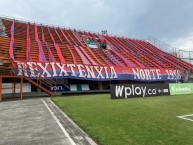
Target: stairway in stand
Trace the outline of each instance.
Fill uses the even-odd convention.
[[[56,95],[52,92],[48,90],[40,84],[43,83],[44,85],[46,83],[47,84],[49,83],[43,82],[46,80],[42,81],[38,81],[41,82],[41,83],[39,83],[38,83],[29,78],[24,76],[24,79],[30,83],[34,85],[38,88],[45,92],[46,93],[51,96],[52,96]],[[51,83],[50,86],[52,85]]]
[[[23,73],[21,73],[23,78],[30,83],[34,85],[41,90],[46,93],[50,96],[54,96],[55,94],[44,87],[45,86],[49,87],[47,88],[51,87],[53,86],[51,85],[56,83],[54,80],[46,78],[45,80],[43,77],[44,76],[39,76],[37,71],[37,73],[34,73],[31,68],[20,68],[20,71]],[[26,70],[30,71],[30,74],[36,78],[36,81],[35,81],[30,78],[25,76],[25,74]],[[14,69],[18,70],[17,64],[16,66],[14,61],[13,63],[12,61],[12,63],[14,67]]]
[[[55,81],[51,79],[44,79],[36,74],[33,74],[31,71],[31,75],[35,76],[36,77],[36,81],[31,79],[32,78],[27,77],[24,75],[26,70],[30,70],[29,68],[25,68],[25,69],[20,68],[20,71],[23,72],[19,74],[21,75],[16,75],[15,73],[18,69],[18,68],[14,61],[9,60],[8,62],[7,58],[5,61],[3,58],[0,58],[0,101],[2,101],[2,92],[4,89],[9,90],[7,89],[12,90],[13,94],[13,96],[15,96],[16,90],[16,79],[19,80],[20,80],[20,96],[21,100],[23,98],[23,94],[22,90],[23,86],[23,80],[25,80],[31,84],[35,86],[41,90],[46,93],[50,96],[54,96],[55,95],[54,93],[50,91],[45,87],[43,86],[52,87],[52,84],[55,84]],[[10,88],[3,88],[2,83],[4,78],[11,80],[14,87]]]

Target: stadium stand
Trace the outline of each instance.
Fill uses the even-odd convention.
[[[99,82],[110,81],[119,81],[123,80],[130,81],[155,82],[175,81],[180,78],[180,72],[187,69],[189,72],[193,72],[193,65],[181,60],[176,57],[161,50],[145,40],[131,39],[123,37],[112,36],[105,33],[105,34],[94,33],[72,29],[68,29],[61,27],[49,26],[10,18],[2,17],[0,20],[0,44],[1,76],[20,76],[24,77],[24,80],[29,82],[44,91],[51,95],[55,95],[49,89],[42,85],[42,83],[46,84],[48,87],[54,84],[58,84],[57,79],[63,79],[62,83],[64,83],[66,78],[69,81],[64,85],[68,86],[72,83],[88,83],[92,90],[92,81]],[[4,71],[5,67],[11,73]]]

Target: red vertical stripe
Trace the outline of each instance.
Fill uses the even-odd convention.
[[[38,44],[39,50],[38,58],[40,62],[45,62],[46,60],[42,46],[42,43],[40,41],[38,35],[37,26],[34,22],[35,30],[35,39]]]
[[[59,46],[55,41],[53,36],[50,31],[49,27],[47,27],[49,33],[52,40],[54,44],[54,46],[56,50],[58,56],[60,60],[60,62],[65,63],[65,60],[62,54]]]
[[[26,57],[27,61],[31,61],[32,60],[30,56],[31,46],[31,42],[29,34],[29,24],[28,22],[27,29],[27,44],[26,53]]]
[[[10,58],[14,59],[13,51],[14,39],[14,31],[15,27],[14,29],[15,20],[13,20],[12,25],[10,30],[11,34],[10,46],[9,51]]]

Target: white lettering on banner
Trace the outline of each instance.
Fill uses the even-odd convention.
[[[22,62],[18,63],[17,62],[18,68],[18,74],[16,75],[20,75],[25,74],[23,75],[28,76],[27,71],[27,67],[26,63]]]
[[[86,76],[85,69],[84,71],[84,66],[82,65],[77,65],[79,72],[79,77],[85,78]],[[83,75],[83,73],[84,73],[84,74]]]
[[[150,80],[156,80],[156,79],[160,80],[161,78],[160,70],[158,69],[143,69],[135,68],[137,69],[132,68],[133,73],[134,75],[134,79]]]
[[[56,70],[54,64],[56,63],[52,62],[49,64],[51,64],[53,72],[53,75],[51,76],[56,77],[57,75]]]
[[[156,80],[155,71],[154,69],[150,69],[150,73],[153,77],[153,80]],[[151,77],[150,76],[150,78],[151,78]]]
[[[111,77],[109,78],[118,78],[117,74],[114,69],[115,68],[111,66],[110,68],[111,72]]]
[[[72,73],[71,76],[75,76],[73,77],[77,76],[75,73],[74,68],[76,67],[75,64],[67,64],[67,67],[70,67]]]
[[[161,74],[161,73],[160,69],[146,69],[132,68],[133,73],[134,75],[134,79],[147,80],[160,80],[162,79]],[[180,71],[178,70],[165,70],[165,73],[163,73],[167,75],[167,79],[169,80],[173,80],[181,78],[180,77]]]
[[[98,70],[98,66],[96,66],[94,67],[98,74],[97,78],[101,78],[99,77],[104,78],[102,74],[102,69],[105,67],[100,67],[100,70]]]
[[[37,63],[38,66],[41,67],[42,71],[43,69],[43,73],[41,75],[45,77],[45,73],[46,75],[46,77],[51,77],[50,73],[48,72],[47,67],[49,64],[50,63],[45,63],[45,66],[42,66],[42,63]]]
[[[151,80],[151,77],[149,69],[144,69],[146,75],[146,79]]]
[[[30,77],[36,77],[38,75],[35,73],[39,72],[37,70],[37,64],[34,62],[27,62],[28,67],[29,65],[30,72],[32,72],[30,75]]]
[[[23,74],[28,77],[34,77],[38,76],[45,77],[67,77],[67,76],[83,78],[100,79],[107,79],[109,78],[113,79],[118,78],[117,74],[114,68],[115,67],[92,66],[83,65],[79,64],[66,64],[51,62],[52,63],[47,63],[25,62],[17,62],[18,69],[17,74],[17,75],[21,75]],[[26,70],[29,70],[29,74],[27,73],[28,71]]]
[[[89,66],[85,66],[88,73],[87,78],[96,78],[95,74],[93,70],[93,66],[87,67]]]
[[[66,70],[64,70],[64,66],[67,64],[62,64],[62,65],[61,67],[60,63],[56,63],[56,64],[60,69],[61,70],[59,76],[64,76],[68,76],[68,72],[67,74]],[[63,74],[64,74],[65,75],[63,75]]]
[[[177,80],[181,78],[180,71],[178,70],[166,70],[167,76],[168,76],[167,79],[170,79]]]
[[[160,70],[158,69],[156,69],[157,79],[161,80],[159,79],[161,79],[160,75],[161,77]]]
[[[141,79],[143,80],[147,79],[146,78],[144,70],[140,69],[139,71]]]
[[[109,68],[105,67],[104,67],[106,75],[106,79],[110,78],[109,77],[109,75],[107,69]]]

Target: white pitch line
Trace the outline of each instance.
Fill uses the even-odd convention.
[[[191,119],[180,117],[176,116],[179,118],[190,121],[193,121],[192,119]]]
[[[55,120],[65,135],[68,139],[72,145],[77,145],[75,143],[69,135],[60,122],[54,114],[53,112],[49,107],[45,101],[41,98],[42,101],[47,108],[51,114],[52,116]]]
[[[193,114],[188,114],[188,115],[176,116],[179,117],[184,117],[193,116]]]
[[[175,116],[177,117],[185,120],[192,121],[193,121],[193,119],[186,118],[186,117],[193,116],[193,114],[187,114],[189,115]]]

